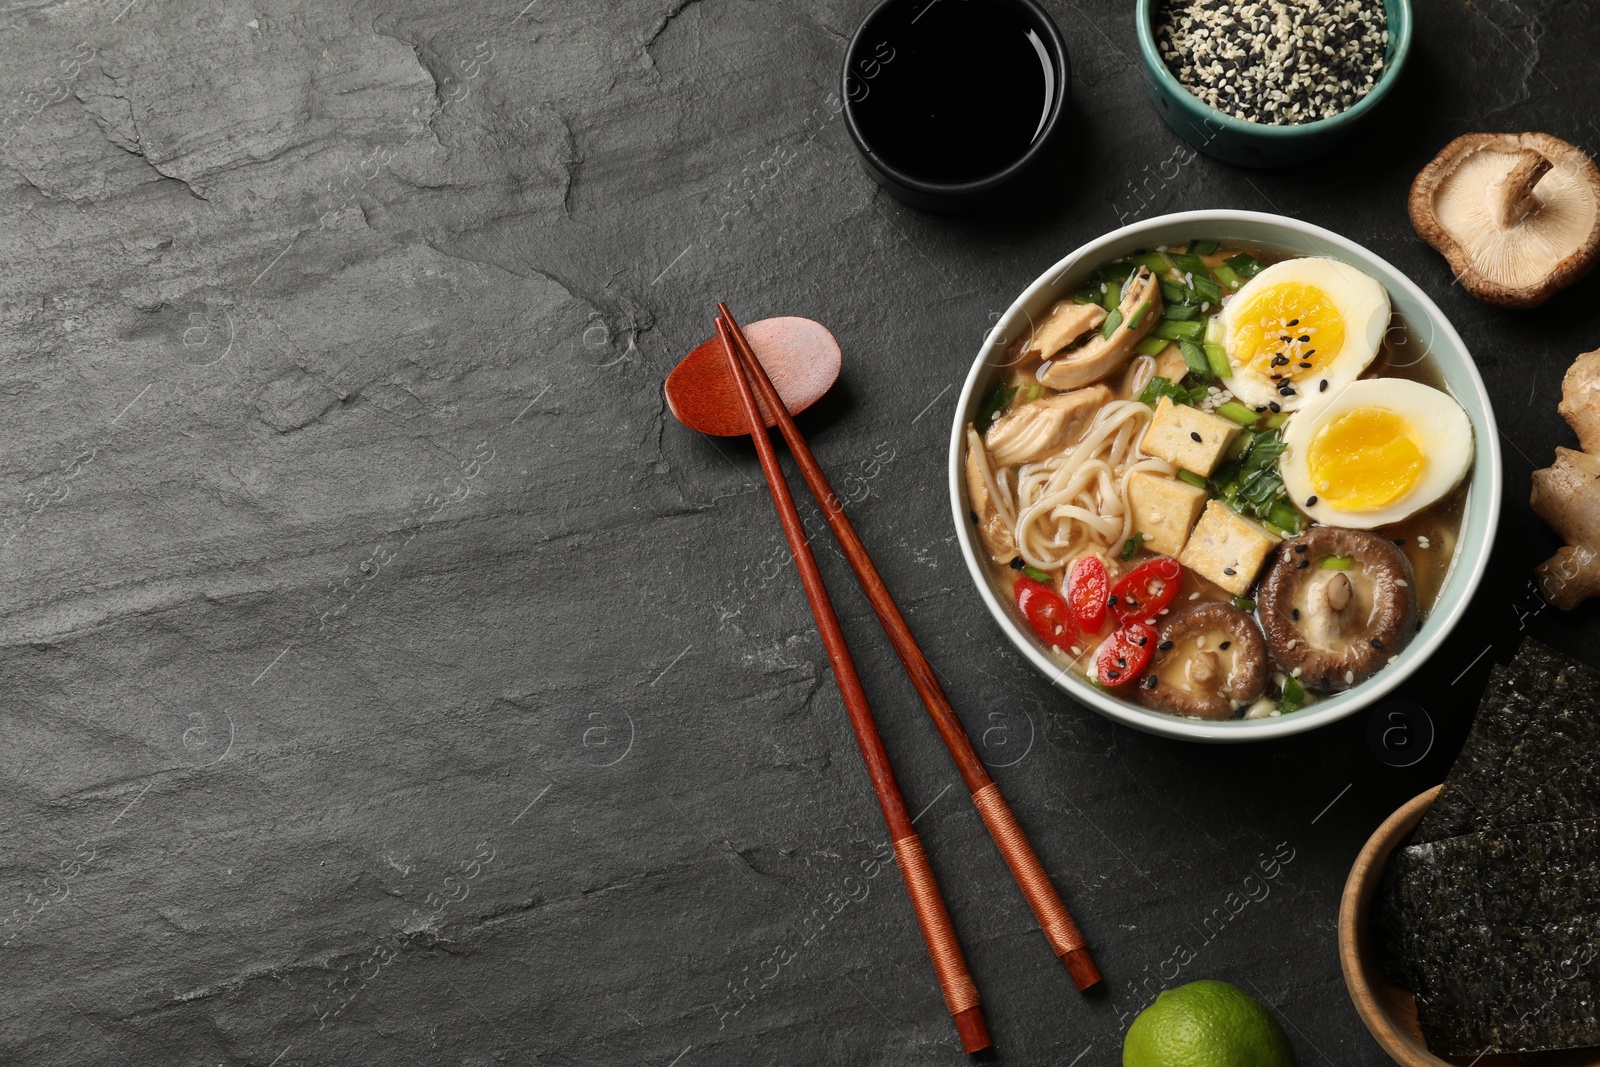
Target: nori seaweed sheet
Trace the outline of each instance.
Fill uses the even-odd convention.
[[[1493,674],[1468,740],[1441,793],[1420,824],[1412,841],[1430,841],[1493,828],[1510,828],[1540,822],[1600,816],[1600,672],[1574,662],[1530,638],[1524,642],[1511,664]]]
[[[1533,1051],[1600,1044],[1600,862],[1600,818],[1530,825],[1511,835],[1499,829],[1406,847],[1394,860],[1403,911],[1420,918],[1419,941],[1428,944],[1429,953],[1412,959],[1418,1017],[1431,1051],[1451,1055]]]
[[[1372,913],[1381,962],[1390,977],[1414,992],[1424,1036],[1435,1053],[1466,1056],[1600,1045],[1600,673],[1529,639],[1507,667],[1494,670],[1466,744],[1440,795],[1409,840],[1391,859]]]

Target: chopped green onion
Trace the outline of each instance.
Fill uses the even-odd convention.
[[[1285,681],[1282,696],[1278,704],[1278,712],[1286,714],[1300,710],[1305,704],[1305,694],[1303,686],[1297,678],[1290,676]]]
[[[1233,606],[1238,610],[1247,614],[1255,611],[1256,607],[1256,601],[1247,597],[1238,596],[1233,598]]]
[[[1180,304],[1166,303],[1163,309],[1163,321],[1194,321],[1200,319],[1201,313],[1197,305],[1189,304]]]
[[[1100,304],[1108,312],[1116,311],[1121,299],[1121,293],[1119,284],[1107,283],[1104,292],[1100,294]]]
[[[1195,487],[1205,489],[1209,488],[1207,479],[1191,471],[1180,469],[1177,473],[1177,477],[1181,480]]]
[[[1120,555],[1121,560],[1126,561],[1132,560],[1139,550],[1143,539],[1143,534],[1136,533],[1126,540],[1121,550]]]
[[[1213,309],[1221,305],[1222,295],[1221,287],[1209,279],[1196,276],[1193,280],[1193,288],[1203,301],[1209,303]]]
[[[1162,397],[1171,398],[1174,403],[1192,406],[1206,396],[1206,388],[1202,386],[1188,388],[1161,376],[1151,377],[1138,399],[1152,408],[1156,407]]]
[[[1087,288],[1079,291],[1075,294],[1073,299],[1076,304],[1099,304],[1101,299],[1101,295],[1097,287],[1093,288]]]
[[[1319,562],[1319,568],[1333,570],[1349,570],[1353,563],[1353,557],[1345,556],[1334,556],[1330,555],[1322,558]]]
[[[1212,481],[1219,500],[1236,512],[1268,523],[1274,532],[1290,535],[1298,531],[1301,521],[1297,512],[1286,502],[1284,484],[1278,469],[1278,461],[1285,448],[1278,430],[1245,428],[1234,440],[1224,455],[1225,462],[1213,476]],[[1244,412],[1232,412],[1242,418]]]
[[[1211,373],[1215,378],[1224,379],[1232,377],[1232,368],[1224,348],[1218,344],[1207,342],[1203,347],[1211,369]]]
[[[1193,255],[1204,256],[1215,253],[1220,246],[1216,240],[1191,240],[1186,251]]]
[[[1246,279],[1252,278],[1264,269],[1261,263],[1251,255],[1246,252],[1225,259],[1225,265],[1233,270],[1239,276]]]
[[[1209,277],[1209,269],[1198,256],[1184,253],[1169,253],[1168,258],[1177,270],[1190,276],[1193,281]]]
[[[1128,324],[1128,329],[1132,330],[1136,329],[1150,306],[1150,301],[1147,299],[1138,306]]]
[[[1123,316],[1120,310],[1112,310],[1103,323],[1101,327],[1101,333],[1103,338],[1110,338],[1115,331],[1123,322]]]
[[[1047,584],[1051,582],[1051,576],[1046,572],[1038,568],[1031,566],[1023,566],[1022,573],[1035,580]]]
[[[1203,337],[1205,328],[1203,323],[1196,321],[1175,321],[1167,320],[1159,324],[1153,332],[1156,336],[1172,340],[1188,339],[1192,341]]]
[[[1270,507],[1265,518],[1267,522],[1291,536],[1299,533],[1301,528],[1301,521],[1299,513],[1284,500],[1277,500]]]
[[[1045,394],[1045,387],[1040,384],[1035,384],[1030,386],[1025,396],[1025,400],[1031,402],[1039,399]]]
[[[1222,345],[1224,341],[1225,335],[1221,316],[1217,314],[1211,314],[1205,320],[1206,327],[1205,338],[1206,343]]]
[[[1223,264],[1212,268],[1213,276],[1224,286],[1231,291],[1237,290],[1243,284],[1243,280],[1237,272],[1230,266]]]
[[[1100,269],[1105,277],[1109,282],[1122,283],[1135,272],[1135,266],[1131,261],[1117,261],[1107,264]]]
[[[1140,355],[1154,357],[1164,350],[1170,342],[1158,337],[1147,337],[1135,346],[1135,352]]]
[[[1229,401],[1216,408],[1216,414],[1248,427],[1254,426],[1259,417],[1252,409],[1245,405],[1236,401]]]
[[[1190,373],[1198,377],[1210,378],[1211,374],[1209,361],[1204,351],[1198,344],[1188,340],[1179,340],[1178,343],[1187,363]]]
[[[1009,386],[1002,380],[989,392],[980,406],[977,418],[977,426],[982,429],[986,429],[991,421],[1003,410],[1010,405],[1017,391],[1017,386]]]
[[[1279,412],[1269,416],[1266,421],[1266,426],[1271,429],[1279,429],[1286,423],[1289,417],[1289,413],[1283,412]]]
[[[1163,255],[1157,252],[1151,252],[1128,257],[1129,261],[1148,270],[1159,277],[1164,274],[1170,269],[1171,265]]]
[[[1163,278],[1158,281],[1164,300],[1169,304],[1185,304],[1193,302],[1193,292],[1181,283]]]

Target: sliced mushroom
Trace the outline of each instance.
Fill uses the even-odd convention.
[[[1263,693],[1266,680],[1266,652],[1261,633],[1254,620],[1231,605],[1223,602],[1193,602],[1172,610],[1159,629],[1160,642],[1144,674],[1135,685],[1135,695],[1142,705],[1174,714],[1211,720],[1230,719]]]
[[[1096,413],[1112,399],[1111,389],[1104,386],[1094,386],[1051,396],[1016,406],[989,429],[985,437],[991,463],[1003,467],[1036,461],[1078,441]]]
[[[1053,304],[1044,318],[1030,333],[1021,346],[1020,357],[1027,358],[1049,359],[1091,330],[1099,327],[1106,317],[1105,309],[1096,304],[1079,304],[1070,298]]]
[[[1415,230],[1445,257],[1462,285],[1485,302],[1513,308],[1534,307],[1590,272],[1600,254],[1600,170],[1583,150],[1544,133],[1463,135],[1452,142],[1416,176],[1410,192],[1409,211]]]
[[[1161,321],[1162,299],[1158,281],[1147,269],[1141,268],[1127,285],[1117,309],[1121,319],[1108,337],[1096,331],[1079,347],[1062,350],[1040,367],[1037,376],[1039,381],[1050,388],[1068,390],[1091,384],[1115,372],[1130,360],[1135,346]]]
[[[1408,560],[1390,540],[1370,531],[1318,526],[1282,543],[1260,584],[1256,597],[1262,626],[1276,662],[1307,687],[1326,691],[1347,689],[1373,674],[1409,643],[1418,613],[1414,576]],[[1343,570],[1324,567],[1322,561],[1333,556],[1350,562]]]
[[[975,429],[969,425],[967,432],[968,449],[965,469],[971,515],[985,549],[995,562],[1007,562],[1016,555],[1012,519],[1003,513],[1000,504],[990,491],[989,484],[993,469],[988,466],[984,446]]]

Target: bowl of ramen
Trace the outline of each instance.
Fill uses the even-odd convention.
[[[949,484],[959,543],[981,597],[1006,636],[1036,668],[1077,701],[1134,728],[1198,741],[1245,741],[1306,731],[1351,714],[1393,690],[1447,639],[1481,579],[1494,542],[1501,492],[1498,437],[1489,399],[1466,346],[1435,304],[1410,280],[1374,253],[1330,231],[1279,215],[1213,209],[1162,216],[1117,229],[1068,255],[1030,285],[989,333],[967,377],[952,429]]]

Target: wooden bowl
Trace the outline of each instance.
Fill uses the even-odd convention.
[[[1338,937],[1341,964],[1347,988],[1361,1019],[1386,1053],[1404,1067],[1600,1067],[1600,1049],[1587,1049],[1531,1054],[1482,1056],[1477,1058],[1441,1057],[1429,1052],[1421,1034],[1413,994],[1390,981],[1379,966],[1371,938],[1370,911],[1391,852],[1412,832],[1443,787],[1437,786],[1417,796],[1392,814],[1374,833],[1359,854],[1346,881],[1340,905]]]

